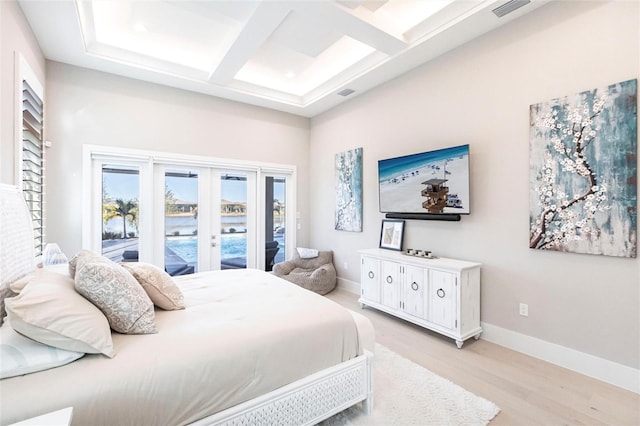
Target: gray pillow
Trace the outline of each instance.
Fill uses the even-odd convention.
[[[132,275],[119,265],[112,262],[93,261],[89,260],[76,270],[75,283],[76,290],[101,310],[107,318],[109,324],[114,331],[126,334],[147,334],[156,333],[154,306],[150,298]]]

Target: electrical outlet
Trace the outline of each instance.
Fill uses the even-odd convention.
[[[520,303],[519,306],[519,314],[522,316],[528,317],[528,304]]]
[[[344,266],[343,264],[345,270],[348,270],[348,262],[344,262]]]

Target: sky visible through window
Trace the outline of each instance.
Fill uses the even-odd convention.
[[[111,196],[128,200],[138,197],[139,190],[137,186],[132,187],[130,175],[115,173],[104,173],[103,178],[108,194]],[[197,185],[195,185],[188,179],[173,179],[169,178],[168,183],[176,198],[183,201],[197,203]],[[227,180],[222,188],[222,199],[233,202],[246,202],[246,181],[239,181]],[[284,202],[284,189],[285,185],[274,185],[274,198]]]

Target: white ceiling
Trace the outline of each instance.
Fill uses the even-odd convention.
[[[472,39],[535,9],[549,1],[533,1],[500,18],[491,11],[509,0],[487,0],[229,0],[166,0],[18,0],[47,59],[270,108],[308,117],[321,113]],[[345,89],[354,90],[348,97],[337,94]],[[528,2],[513,0],[508,6]]]

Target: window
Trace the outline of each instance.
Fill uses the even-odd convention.
[[[154,263],[173,276],[214,269],[257,268],[270,269],[274,261],[286,258],[285,248],[295,247],[295,166],[268,164],[118,148],[86,145],[84,149],[84,189],[87,195],[83,216],[83,247],[95,251],[100,250],[115,261],[138,261]]]
[[[102,169],[102,242],[101,251],[104,256],[116,262],[133,259],[138,260],[139,210],[139,167],[135,166],[108,164],[103,164]]]
[[[42,98],[27,80],[22,80],[22,122],[21,171],[22,190],[31,214],[33,224],[36,256],[41,256],[45,239],[44,222],[44,151],[43,128],[43,102]]]
[[[171,275],[182,275],[198,271],[198,181],[199,176],[197,171],[174,169],[166,169],[164,182],[165,190],[164,196],[165,214],[164,222],[165,256],[165,270]]]
[[[84,149],[84,189],[90,196],[85,198],[83,229],[83,248],[101,252],[116,261],[137,261],[155,263],[173,276],[214,269],[241,268],[270,268],[275,259],[286,259],[285,248],[295,247],[295,215],[284,213],[284,206],[295,212],[295,166],[267,164],[192,156],[174,153],[166,153],[86,145]],[[267,195],[262,183],[258,192],[258,181],[268,183]],[[277,251],[268,249],[277,242]],[[268,257],[272,251],[276,256]]]
[[[286,176],[274,176],[266,175],[265,180],[265,240],[267,245],[266,252],[266,270],[271,271],[274,264],[285,260],[286,235]]]

